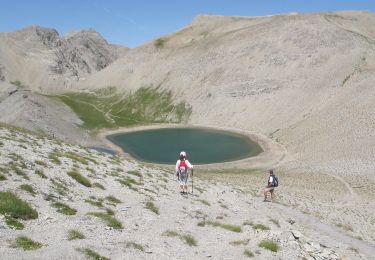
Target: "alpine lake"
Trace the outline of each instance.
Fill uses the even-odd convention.
[[[136,159],[141,161],[162,164],[175,164],[181,150],[186,151],[188,160],[193,164],[208,164],[228,162],[247,158],[255,156],[259,154],[263,151],[261,147],[247,136],[231,132],[225,131],[202,128],[163,128],[159,129],[145,130],[130,132],[119,133],[107,136],[107,139],[116,145],[122,148],[123,151],[129,154]]]

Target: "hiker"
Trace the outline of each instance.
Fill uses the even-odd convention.
[[[267,197],[268,192],[270,192],[271,196],[271,202],[274,199],[275,195],[274,190],[278,185],[278,180],[276,176],[275,177],[274,173],[272,168],[269,172],[270,175],[269,175],[267,187],[264,190],[264,199],[265,203],[267,200],[268,202]]]
[[[186,159],[186,152],[182,151],[181,151],[179,156],[179,160],[177,160],[176,165],[176,177],[177,175],[179,180],[180,186],[181,194],[186,194],[188,193],[187,189],[188,173],[188,169],[193,169],[193,165]],[[193,171],[192,174],[193,176]]]

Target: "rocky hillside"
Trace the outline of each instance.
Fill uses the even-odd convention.
[[[170,169],[154,169],[136,162],[97,152],[11,127],[2,125],[0,129],[1,150],[0,163],[0,253],[3,259],[80,259],[88,258],[99,259],[192,259],[244,259],[254,256],[258,259],[365,259],[372,251],[361,241],[354,241],[342,234],[339,236],[307,216],[296,213],[279,204],[265,203],[260,198],[244,193],[240,190],[218,183],[199,180],[199,173],[194,179],[194,194],[180,195],[174,174]]]
[[[37,26],[32,26],[15,32],[7,33],[0,33],[0,81],[13,82],[17,81],[21,82],[26,86],[34,90],[49,92],[63,91],[74,83],[80,80],[84,80],[87,76],[103,69],[115,60],[128,49],[127,48],[109,44],[102,37],[99,33],[92,29],[73,32],[61,37],[56,30]]]

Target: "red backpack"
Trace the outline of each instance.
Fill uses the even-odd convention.
[[[186,173],[188,168],[186,163],[185,160],[181,160],[179,166],[178,165],[179,172],[180,174],[184,174]]]

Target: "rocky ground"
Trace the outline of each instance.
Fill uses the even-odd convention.
[[[37,219],[25,220],[15,219],[24,225],[23,230],[16,230],[13,225],[6,224],[7,214],[2,214],[0,238],[0,253],[4,259],[76,259],[85,258],[95,253],[111,259],[245,259],[252,254],[258,259],[371,259],[374,248],[364,242],[348,240],[348,236],[337,231],[339,235],[328,229],[316,219],[311,220],[308,215],[298,214],[293,210],[278,203],[263,202],[263,198],[220,182],[202,180],[198,170],[194,179],[194,194],[183,195],[179,194],[176,178],[173,174],[173,170],[168,168],[152,168],[137,162],[101,153],[78,146],[64,143],[58,140],[32,134],[7,126],[2,126],[0,130],[1,150],[1,192],[11,191],[27,203],[39,213]],[[15,242],[21,235],[41,244],[37,250],[24,250]],[[271,241],[279,247],[276,253],[259,246],[262,241]],[[71,172],[75,172],[87,179],[89,185],[78,178],[71,177]],[[73,230],[83,235],[80,239],[72,235]],[[24,185],[31,185],[31,190]]]

